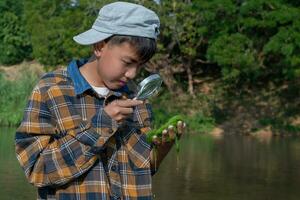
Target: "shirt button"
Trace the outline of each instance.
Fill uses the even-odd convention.
[[[117,171],[117,166],[113,165],[111,168],[112,171]]]

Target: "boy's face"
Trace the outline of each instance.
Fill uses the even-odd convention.
[[[140,67],[140,62],[139,64],[138,58],[135,52],[135,48],[127,42],[117,45],[111,45],[108,43],[100,44],[101,46],[95,47],[94,53],[98,57],[97,62],[97,74],[103,85],[110,89],[117,89],[122,87],[131,79],[135,78],[138,72]]]

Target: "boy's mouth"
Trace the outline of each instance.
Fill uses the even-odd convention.
[[[126,85],[126,82],[121,80],[119,82],[122,86]]]

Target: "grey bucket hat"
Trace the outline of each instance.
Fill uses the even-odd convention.
[[[156,39],[159,33],[160,22],[158,16],[152,10],[148,9],[143,6],[131,3],[123,2],[116,2],[103,6],[100,10],[98,16],[93,25],[92,28],[80,34],[73,37],[74,41],[82,45],[88,45],[96,43],[101,41],[113,35],[123,35],[138,36]]]

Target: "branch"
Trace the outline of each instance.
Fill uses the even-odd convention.
[[[199,63],[206,64],[216,64],[209,61],[205,61],[201,59],[196,59],[195,61]]]

